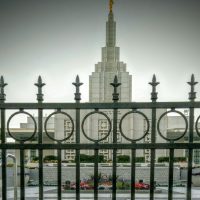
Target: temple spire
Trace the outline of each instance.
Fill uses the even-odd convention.
[[[114,17],[112,9],[114,1],[113,3],[113,0],[110,0],[110,11],[108,15],[108,20],[106,24],[106,46],[109,47],[115,47],[116,41],[116,22],[114,21]]]

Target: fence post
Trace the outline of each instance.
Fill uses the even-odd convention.
[[[39,149],[38,151],[39,157],[39,199],[42,200],[43,200],[44,197],[43,192],[43,160],[43,149]],[[38,108],[38,144],[43,144],[43,110],[42,108]],[[34,84],[38,89],[37,97],[38,103],[38,104],[42,104],[43,102],[43,98],[42,87],[45,86],[45,82],[44,84],[40,75],[38,78],[38,82]]]
[[[113,151],[113,161],[112,184],[112,199],[115,200],[116,200],[116,191],[117,175],[117,171],[116,167],[117,163],[117,149],[114,148]],[[117,144],[117,121],[118,109],[116,108],[114,108],[113,113],[113,143],[116,144]],[[114,89],[113,96],[113,103],[117,103],[119,99],[119,93],[117,92],[117,88],[122,84],[118,82],[118,78],[115,75],[113,83],[110,83],[111,87],[112,85]]]
[[[192,178],[192,172],[193,154],[193,149],[191,148],[189,148],[188,159],[188,165],[187,182],[187,200],[191,200],[191,196]],[[194,119],[194,107],[190,107],[189,110],[189,143],[193,143]],[[194,89],[195,86],[198,82],[195,81],[194,73],[193,75],[192,73],[190,82],[186,82],[190,85],[190,89],[189,98],[190,102],[194,102],[196,98],[196,93]]]
[[[6,154],[7,150],[6,149],[2,149],[1,155],[2,159],[2,200],[7,200],[7,185],[6,164],[7,164],[6,159]],[[5,124],[5,109],[3,108],[1,108],[1,144],[5,144],[6,143],[6,139]],[[4,80],[3,76],[1,76],[0,81],[0,103],[3,104],[5,103],[6,98],[6,94],[4,92],[4,87],[8,84],[4,82]]]
[[[80,200],[80,149],[76,149],[76,200]],[[77,104],[79,104],[81,99],[80,86],[84,83],[81,83],[78,74],[74,83],[72,83],[76,88],[76,93],[74,93],[75,97],[76,98],[74,98]],[[80,144],[80,108],[76,108],[76,144]]]
[[[154,173],[155,167],[155,149],[151,149],[151,159],[150,176],[150,200],[153,200],[154,198],[154,194],[155,184],[154,180],[155,172]],[[156,108],[152,108],[152,112],[151,121],[152,122],[151,127],[151,142],[153,145],[156,141]],[[149,83],[152,87],[151,97],[152,103],[156,103],[157,99],[157,95],[156,88],[159,83],[160,82],[157,82],[155,74],[154,73],[152,80],[153,81]]]

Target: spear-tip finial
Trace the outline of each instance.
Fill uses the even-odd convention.
[[[118,77],[115,75],[113,83],[110,83],[110,85],[111,85],[115,88],[121,85],[122,84],[118,82]]]
[[[186,82],[191,86],[191,89],[189,93],[189,100],[194,101],[196,98],[195,86],[198,82],[195,81],[194,73],[193,75],[192,73],[190,82]]]
[[[161,83],[157,82],[156,77],[156,76],[154,73],[152,80],[153,81],[148,83],[152,86],[151,99],[151,100],[155,102],[157,99],[157,95],[158,93],[156,91],[156,86]]]
[[[6,98],[6,94],[4,92],[4,87],[8,85],[8,84],[4,82],[4,78],[5,77],[1,76],[0,81],[0,101],[3,102],[6,100],[5,96]]]
[[[117,93],[117,89],[119,85],[120,87],[121,83],[118,82],[118,79],[116,75],[115,75],[113,83],[110,83],[110,86],[111,84],[114,88],[114,93],[112,94],[113,96],[113,101],[116,102],[119,100],[119,93]]]
[[[159,83],[158,81],[157,83],[156,76],[157,75],[153,74],[152,82],[150,82],[148,83],[154,87],[156,87]]]
[[[5,77],[1,76],[0,81],[0,87],[2,88],[3,87],[4,88],[7,84],[8,86],[8,84],[4,82],[4,78]]]
[[[46,85],[47,84],[43,83],[41,76],[39,76],[38,79],[37,83],[33,84],[38,87],[38,91],[37,98],[38,102],[42,102],[43,100],[43,98],[42,87]]]
[[[82,83],[81,83],[78,75],[77,74],[75,82],[71,83],[76,87],[76,93],[74,93],[75,97],[74,99],[78,102],[81,100],[80,86],[84,84]]]
[[[36,82],[34,85],[41,88],[47,84],[43,83],[42,84],[42,79],[40,75],[38,78],[37,84]]]
[[[76,82],[71,83],[76,87],[79,87],[84,84],[80,82],[80,79],[78,75],[77,74],[75,81]]]

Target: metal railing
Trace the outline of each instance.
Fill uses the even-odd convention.
[[[112,103],[80,103],[81,95],[79,89],[82,84],[77,76],[76,81],[72,84],[76,87],[75,98],[75,103],[44,103],[43,98],[42,87],[45,85],[42,81],[41,77],[38,78],[38,82],[34,85],[38,86],[37,103],[5,103],[5,98],[4,87],[7,85],[1,76],[0,84],[1,134],[1,141],[0,145],[2,161],[2,200],[7,200],[7,186],[6,161],[7,149],[20,150],[20,199],[25,200],[25,182],[24,173],[25,175],[24,153],[26,149],[31,149],[38,150],[39,158],[39,199],[44,200],[43,181],[43,150],[57,150],[58,161],[57,166],[57,199],[62,200],[62,165],[61,150],[74,149],[76,153],[76,199],[80,200],[80,151],[84,149],[93,150],[95,155],[94,168],[94,199],[98,200],[98,160],[99,150],[104,149],[108,149],[113,151],[112,158],[112,199],[116,200],[117,166],[117,149],[131,150],[131,185],[133,186],[135,182],[136,158],[136,151],[143,149],[150,149],[151,154],[150,167],[150,194],[149,199],[153,200],[154,196],[155,166],[156,150],[165,149],[169,149],[169,166],[168,189],[168,199],[173,200],[173,176],[174,154],[174,150],[179,149],[188,150],[187,192],[186,197],[187,200],[191,200],[192,176],[193,150],[200,149],[200,143],[193,143],[194,130],[200,136],[198,125],[200,118],[199,116],[195,122],[194,110],[200,107],[200,102],[195,102],[196,94],[194,87],[197,83],[192,74],[191,81],[187,83],[190,85],[191,89],[188,102],[157,102],[157,96],[156,87],[158,83],[154,74],[152,81],[148,84],[152,85],[151,102],[119,102],[119,94],[117,89],[120,85],[116,76],[112,84],[114,90]],[[54,109],[54,114],[60,113],[68,116],[73,124],[71,133],[67,139],[74,133],[76,137],[75,143],[62,143],[63,140],[58,140],[54,143],[49,144],[43,143],[43,131],[47,133],[46,122],[43,128],[43,110]],[[109,126],[108,135],[112,131],[112,143],[102,143],[98,140],[91,139],[92,143],[80,143],[81,132],[84,134],[84,130],[81,126],[81,122],[80,111],[85,109],[94,110],[87,115],[98,114],[103,115],[109,121]],[[170,112],[175,112],[182,116],[185,123],[185,131],[181,136],[173,139],[167,138],[160,130],[160,122],[162,118]],[[122,128],[122,123],[124,118],[130,113],[136,113],[143,116],[147,123],[147,128],[145,134],[140,138],[136,139],[132,139],[123,133]],[[28,138],[20,140],[13,135],[10,130],[10,122],[12,118],[19,114],[25,114],[32,118],[35,126],[32,135]],[[130,142],[125,143],[117,143],[117,132],[118,128],[123,137]],[[20,143],[11,144],[6,142],[6,131],[12,137]],[[150,131],[151,133],[151,143],[145,143],[139,141]],[[131,110],[122,117],[118,124],[118,109]],[[18,111],[10,116],[6,123],[5,111],[17,108]],[[29,110],[33,109],[38,111],[38,122],[36,122],[34,117],[28,112],[23,110]],[[112,120],[104,113],[100,111],[105,109],[113,110],[113,115]],[[176,143],[176,141],[183,137],[188,130],[189,138],[187,142],[180,142]],[[189,109],[189,120],[177,109],[185,109]],[[75,110],[75,122],[64,110]],[[144,110],[151,109],[151,122],[140,109]],[[156,134],[158,134],[167,141],[164,143],[156,143]],[[168,110],[157,119],[156,112],[159,108]],[[135,187],[131,187],[131,200],[135,200]],[[31,143],[31,138],[32,140],[37,133],[37,143]]]

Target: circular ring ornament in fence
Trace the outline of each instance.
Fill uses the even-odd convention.
[[[188,127],[188,123],[187,119],[184,114],[179,111],[172,109],[172,110],[165,112],[161,115],[157,123],[157,129],[160,136],[164,139],[168,141],[173,142],[178,140],[182,138],[186,134]],[[169,114],[170,113],[176,113],[178,114],[184,119],[185,123],[185,129],[182,134],[178,137],[172,139],[165,137],[162,133],[160,129],[160,123],[162,119],[165,115]]]
[[[68,140],[72,135],[74,131],[74,124],[73,120],[71,116],[65,112],[59,110],[57,111],[56,111],[50,114],[46,119],[44,124],[44,128],[45,132],[50,139],[55,141],[58,142],[62,142]],[[67,117],[70,121],[72,125],[71,130],[68,135],[69,136],[62,138],[64,139],[57,139],[51,136],[47,129],[48,120],[54,115],[55,115],[57,114],[61,114]]]
[[[105,140],[110,134],[112,128],[111,123],[111,121],[108,116],[104,113],[100,111],[95,111],[88,113],[84,118],[82,122],[81,128],[82,126],[82,131],[85,137],[89,140],[93,142],[99,142]],[[108,122],[108,127],[109,127],[106,134],[105,135],[105,136],[99,139],[94,139],[88,136],[84,129],[84,125],[87,118],[90,116],[95,115],[93,114],[98,114],[104,116]]]
[[[200,138],[200,132],[198,126],[198,124],[200,120],[200,116],[199,116],[196,121],[195,126],[196,131]]]
[[[15,140],[21,142],[25,142],[29,140],[33,139],[34,135],[35,136],[37,129],[37,124],[33,116],[29,113],[22,110],[19,111],[14,113],[9,117],[9,118],[7,122],[7,129],[8,133],[10,136],[11,137]],[[10,123],[13,118],[17,115],[19,114],[24,114],[28,116],[33,120],[34,128],[34,129],[30,136],[24,139],[22,139],[24,138],[20,139],[13,135],[13,134],[10,130]]]
[[[120,132],[125,139],[129,141],[134,142],[138,141],[142,139],[149,133],[150,125],[149,121],[146,115],[143,113],[139,111],[134,110],[129,112],[128,112],[123,115],[121,119],[119,124],[119,128]],[[142,136],[142,137],[134,139],[132,139],[126,136],[123,131],[122,128],[123,120],[129,115],[131,114],[137,114],[143,117],[145,120],[147,124],[147,128]]]

